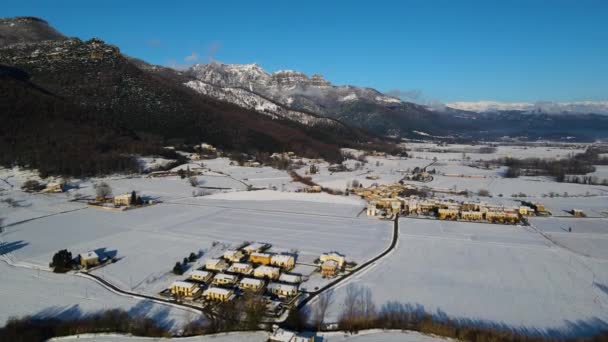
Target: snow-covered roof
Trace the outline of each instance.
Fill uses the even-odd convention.
[[[290,255],[279,254],[277,255],[273,255],[271,259],[273,261],[271,262],[284,263],[295,260],[294,259],[294,257]]]
[[[236,280],[236,276],[222,273],[220,273],[216,275],[215,274],[214,279],[220,279],[229,280],[233,281]]]
[[[267,253],[253,252],[255,253],[251,253],[251,256],[262,257],[271,257],[271,254]]]
[[[205,296],[210,293],[214,293],[224,295],[228,295],[232,294],[232,292],[231,290],[217,287],[211,287],[209,288],[203,292],[204,297]]]
[[[225,261],[221,259],[208,259],[205,264],[211,266],[215,266],[222,263],[225,263]]]
[[[263,284],[262,280],[253,278],[244,278],[239,282],[242,284],[246,284],[255,286],[259,286]]]
[[[298,286],[296,285],[283,284],[279,283],[272,282],[268,285],[268,289],[271,290],[281,290],[285,291],[294,292],[298,290]]]
[[[256,272],[262,272],[266,273],[279,272],[281,268],[269,266],[263,265],[256,268]]]
[[[243,250],[246,251],[250,252],[259,250],[263,248],[267,244],[256,242],[250,244],[249,245],[244,247]]]
[[[300,275],[294,274],[282,273],[279,278],[279,281],[290,283],[298,283],[300,282],[302,277]]]
[[[86,260],[93,259],[97,259],[99,258],[98,254],[94,251],[88,251],[90,252],[82,253],[80,254],[80,258]]]
[[[245,263],[233,263],[231,267],[232,268],[236,268],[241,269],[251,267],[251,264]]]
[[[188,282],[182,281],[174,281],[171,285],[172,289],[174,287],[187,288],[191,288],[195,286],[196,286],[196,284]]]
[[[205,271],[199,270],[195,270],[191,272],[190,273],[190,277],[198,277],[203,278],[207,277],[213,273]]]

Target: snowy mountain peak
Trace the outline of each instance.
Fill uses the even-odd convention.
[[[509,102],[487,101],[478,101],[476,102],[457,102],[447,103],[446,106],[452,108],[480,113],[485,112],[516,111],[553,114],[608,114],[608,101],[586,101],[564,102],[559,102],[541,101],[533,103],[523,102]]]

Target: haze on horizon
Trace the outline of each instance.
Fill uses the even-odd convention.
[[[65,34],[85,39],[97,37],[120,47],[124,53],[156,64],[181,67],[212,61],[228,63],[256,63],[269,71],[292,69],[308,74],[319,73],[334,84],[349,84],[373,87],[406,100],[420,103],[490,101],[534,104],[540,101],[563,102],[608,101],[608,23],[605,19],[608,2],[598,0],[566,1],[519,0],[506,2],[433,0],[429,1],[379,1],[367,3],[308,1],[305,5],[274,1],[262,4],[240,1],[213,3],[186,2],[176,6],[137,0],[128,2],[111,1],[88,3],[70,0],[57,3],[32,0],[8,0],[0,11],[0,17],[25,16],[40,16]]]

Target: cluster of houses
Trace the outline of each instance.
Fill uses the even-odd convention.
[[[525,217],[535,215],[539,212],[545,212],[544,206],[538,203],[511,208],[502,206],[483,203],[447,200],[431,198],[420,198],[415,196],[401,197],[402,193],[410,187],[406,185],[394,184],[377,186],[370,188],[354,189],[355,193],[368,201],[367,215],[384,217],[398,215],[422,215],[435,216],[442,220],[485,221],[495,223],[518,223]]]
[[[277,310],[280,304],[291,305],[299,294],[299,285],[302,281],[302,275],[288,272],[295,267],[295,256],[291,254],[280,254],[267,252],[271,245],[264,243],[252,243],[241,247],[225,251],[222,257],[207,260],[202,268],[190,272],[187,280],[173,282],[168,291],[173,297],[177,297],[192,301],[201,299],[205,301],[218,301],[223,302],[230,301],[246,292],[266,294],[269,300],[269,305]]]

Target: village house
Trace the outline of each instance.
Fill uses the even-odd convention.
[[[183,297],[194,299],[200,297],[201,294],[200,287],[193,283],[181,281],[176,281],[171,284],[170,289],[171,294]]]
[[[338,268],[342,269],[346,261],[344,256],[336,252],[332,252],[328,253],[325,253],[321,255],[319,259],[321,262],[325,262],[331,260],[336,261],[338,265]]]
[[[205,265],[205,269],[210,270],[222,272],[226,270],[228,268],[228,264],[225,260],[221,259],[210,259],[206,261]]]
[[[337,275],[339,271],[340,268],[338,267],[339,263],[334,260],[327,260],[322,263],[321,268],[321,272],[323,276],[328,277],[333,277]]]
[[[212,283],[215,285],[230,285],[235,284],[237,280],[237,276],[227,274],[219,273],[213,277],[213,279]]]
[[[214,300],[218,301],[225,302],[232,300],[234,297],[234,293],[232,290],[228,289],[213,287],[209,288],[203,292],[203,297],[207,300]]]
[[[259,279],[245,277],[239,282],[238,287],[243,290],[256,292],[262,289],[264,285],[264,281]]]
[[[271,258],[272,258],[271,254],[255,252],[250,254],[249,261],[255,264],[258,264],[267,265],[271,264]]]
[[[276,255],[272,255],[271,258],[271,265],[280,267],[284,269],[288,270],[292,269],[295,265],[295,260],[294,256],[290,255],[282,254],[278,254]]]
[[[96,266],[100,264],[100,259],[97,253],[93,251],[88,251],[90,252],[80,254],[79,257],[80,261],[80,265],[85,268],[88,268]]]
[[[302,276],[298,274],[281,273],[278,280],[281,282],[296,284],[298,284],[302,282]]]
[[[478,221],[483,220],[483,213],[479,211],[462,211],[460,214],[460,215],[463,220],[474,221]]]
[[[271,282],[267,287],[268,291],[273,294],[277,296],[282,298],[291,297],[297,295],[298,291],[298,286],[296,285],[291,285]]]
[[[500,211],[486,211],[485,216],[486,220],[492,222],[509,222],[514,223],[518,222],[520,218],[518,214],[514,212]]]
[[[586,216],[582,209],[574,209],[573,208],[571,212],[573,216],[578,217],[584,217]]]
[[[518,210],[518,211],[521,216],[533,216],[534,214],[534,209],[530,207],[526,206],[520,206]]]
[[[309,193],[318,193],[322,192],[322,187],[317,185],[313,185],[315,186],[309,186],[304,188],[304,192]]]
[[[370,202],[367,207],[367,216],[375,216],[379,213],[378,212],[375,201],[374,202]]]
[[[232,262],[238,262],[244,257],[244,253],[242,251],[238,250],[228,250],[224,252],[223,257],[229,261]]]
[[[254,271],[254,277],[261,278],[278,279],[280,275],[280,270],[278,267],[264,266],[258,266]]]
[[[132,203],[132,198],[131,194],[127,193],[126,194],[118,195],[114,197],[113,201],[114,205],[119,206],[129,206],[134,203]]]
[[[443,209],[438,209],[438,215],[439,219],[444,220],[456,220],[458,217],[459,211],[456,209],[445,209],[441,208]]]
[[[189,275],[190,279],[203,282],[208,282],[213,277],[213,273],[205,271],[198,270],[194,270],[196,271],[192,271]]]
[[[50,182],[52,183],[48,183],[44,189],[40,192],[47,193],[59,193],[64,191],[64,184],[59,182]]]
[[[249,254],[256,252],[260,252],[263,250],[268,247],[268,245],[264,243],[255,242],[244,247],[242,249],[244,253]]]
[[[230,272],[242,274],[246,275],[250,274],[253,270],[252,265],[247,263],[234,263],[228,268],[228,272]]]

